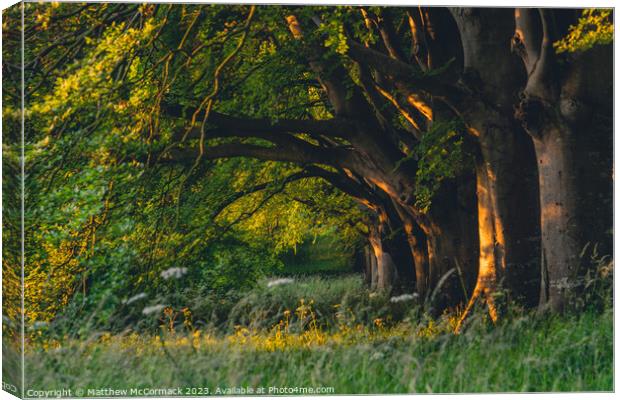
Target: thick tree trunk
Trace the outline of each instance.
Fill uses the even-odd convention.
[[[524,299],[534,291],[538,284],[533,277],[536,253],[538,230],[536,222],[536,214],[538,209],[536,205],[534,176],[530,171],[534,166],[533,149],[525,134],[500,115],[487,110],[484,117],[473,112],[473,124],[471,128],[478,139],[480,146],[480,153],[476,163],[476,180],[478,219],[479,253],[479,267],[476,285],[462,318],[463,320],[478,299],[482,298],[488,306],[491,318],[494,322],[498,317],[498,305],[494,294],[500,286],[508,291],[508,300]]]
[[[479,262],[478,275],[475,287],[471,297],[457,325],[456,329],[457,333],[461,327],[463,322],[479,298],[483,298],[487,305],[491,319],[495,322],[498,317],[497,309],[493,295],[497,287],[498,277],[498,272],[497,259],[495,250],[496,242],[496,238],[495,231],[497,224],[495,220],[491,191],[487,167],[483,162],[478,162],[476,166],[478,209],[479,246]]]
[[[475,223],[471,217],[471,205],[475,204],[472,181],[461,177],[456,181],[445,182],[440,191],[436,194],[430,211],[426,214],[421,214],[412,207],[394,204],[407,241],[415,273],[416,291],[422,299],[430,300],[431,295],[441,286],[432,302],[431,307],[437,309],[454,305],[466,298],[470,283],[475,279],[477,246],[477,237]],[[448,274],[449,276],[442,280]]]
[[[558,33],[557,21],[549,10],[520,9],[515,11],[516,28],[511,46],[521,58],[528,74],[528,78],[515,114],[533,140],[537,158],[540,197],[541,257],[541,281],[540,309],[550,308],[555,311],[562,311],[575,293],[580,266],[583,230],[580,225],[578,178],[579,174],[578,160],[575,154],[576,132],[580,129],[590,129],[592,113],[605,108],[611,98],[611,47],[596,46],[589,51],[575,52],[568,63],[559,64],[553,45]]]
[[[482,164],[477,166],[477,175],[483,175],[477,179],[477,194],[488,194],[488,198],[478,197],[478,208],[488,208],[492,222],[493,252],[498,273],[498,281],[508,290],[511,299],[519,299],[531,294],[538,282],[533,282],[532,268],[535,261],[539,229],[536,222],[538,212],[536,183],[534,150],[525,133],[513,124],[498,119],[481,135],[480,142],[483,159]],[[487,228],[480,226],[480,236],[485,235],[482,230]]]
[[[465,204],[473,202],[473,188],[459,191],[459,187],[474,184],[468,180],[461,182],[446,182],[433,201],[426,223],[422,224],[426,238],[428,259],[427,288],[426,293],[432,297],[437,288],[442,286],[432,300],[431,306],[438,309],[453,306],[466,299],[470,284],[475,278],[477,266],[477,238],[475,222],[471,220],[471,216],[465,216],[461,208]],[[472,199],[466,195],[471,190]]]
[[[380,259],[378,259],[378,276],[377,289],[390,292],[394,284],[397,279],[396,268],[395,264],[390,253],[384,251]]]
[[[551,105],[537,97],[525,95],[517,110],[517,117],[521,119],[533,141],[537,158],[540,198],[541,256],[541,279],[539,309],[549,308],[554,311],[563,311],[569,298],[574,295],[580,264],[581,234],[578,204],[578,167],[575,155],[574,130],[569,122]]]
[[[540,303],[543,308],[548,306],[555,311],[562,311],[575,288],[575,282],[579,268],[581,251],[577,204],[577,171],[571,132],[565,124],[558,123],[551,126],[544,131],[544,136],[533,139],[538,159],[541,210],[540,217],[542,233],[542,278]]]
[[[433,234],[427,237],[427,247],[429,262],[429,287],[431,290],[435,289],[440,279],[454,267],[454,257],[456,254],[453,244],[454,239],[453,234],[455,233],[447,230]]]
[[[381,229],[373,226],[370,230],[369,240],[376,263],[376,285],[372,289],[390,291],[396,278],[396,268],[394,262],[390,253],[385,250],[382,238],[381,237]]]
[[[415,226],[413,222],[409,219],[404,226],[406,235],[411,250],[414,263],[416,282],[416,292],[421,298],[425,297],[427,292],[428,278],[427,274],[428,268],[428,257],[426,241],[419,227]]]
[[[507,9],[475,9],[459,8],[451,10],[460,32],[463,46],[464,64],[463,83],[480,95],[472,99],[466,96],[461,104],[463,116],[471,134],[477,139],[480,150],[476,165],[478,204],[479,236],[479,270],[475,289],[466,310],[471,309],[477,298],[483,296],[489,307],[491,318],[497,319],[497,308],[491,294],[500,283],[515,292],[522,292],[521,278],[510,272],[517,266],[530,265],[532,238],[536,236],[535,218],[530,217],[536,209],[535,196],[531,196],[532,186],[525,183],[524,171],[534,168],[531,145],[523,147],[519,129],[512,121],[512,112],[519,86],[525,78],[506,45],[514,31],[514,16],[512,11]],[[527,270],[519,266],[520,271]]]
[[[429,281],[428,273],[429,269],[427,247],[426,239],[420,226],[414,221],[416,220],[414,212],[407,209],[394,201],[394,206],[399,218],[402,222],[403,229],[411,256],[415,277],[415,285],[417,294],[422,298],[426,297]]]

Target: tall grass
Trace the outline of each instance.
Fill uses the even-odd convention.
[[[324,342],[297,342],[279,349],[270,349],[223,337],[169,337],[162,346],[161,340],[145,337],[111,337],[89,343],[71,342],[55,349],[30,351],[26,358],[28,388],[42,389],[62,386],[88,388],[108,388],[197,386],[332,386],[337,393],[368,393],[552,391],[609,391],[613,389],[612,313],[607,311],[601,314],[588,313],[577,317],[542,319],[530,316],[513,320],[491,329],[481,323],[472,325],[463,335],[441,334],[429,337],[412,332],[386,330],[384,334],[368,331],[352,335],[348,341],[328,336]],[[240,333],[250,341],[251,334]]]
[[[99,333],[86,338],[49,341],[30,345],[26,356],[27,388],[39,390],[61,387],[79,388],[186,387],[256,387],[333,387],[336,394],[447,392],[576,391],[609,391],[613,389],[613,315],[609,301],[602,309],[587,308],[579,313],[553,317],[526,313],[510,315],[495,327],[490,324],[483,313],[472,316],[461,336],[452,334],[455,316],[445,315],[437,320],[425,317],[412,300],[408,302],[392,302],[386,295],[369,293],[357,276],[335,278],[311,277],[270,286],[265,280],[227,309],[232,323],[220,326],[200,323],[186,314],[170,325],[162,315],[160,334],[121,334]]]

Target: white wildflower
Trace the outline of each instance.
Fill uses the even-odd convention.
[[[183,267],[174,267],[168,269],[161,272],[161,277],[166,280],[172,278],[178,279],[182,277],[183,275],[187,273],[187,268]]]
[[[396,303],[409,301],[415,299],[417,296],[418,298],[417,293],[413,293],[415,294],[403,294],[399,296],[395,296],[390,298],[390,302],[392,303]]]
[[[32,326],[34,330],[38,329],[41,329],[47,326],[48,324],[47,322],[43,321],[35,321]]]
[[[136,295],[135,295],[124,301],[123,300],[123,304],[127,304],[127,305],[139,300],[143,299],[147,297],[146,293],[140,293]]]
[[[294,282],[294,279],[290,278],[280,278],[269,281],[267,284],[267,287],[270,288],[276,286],[282,285],[289,284]]]
[[[157,314],[161,312],[165,307],[164,305],[158,304],[156,305],[145,307],[142,311],[142,312],[144,315],[148,315],[156,313]]]
[[[375,352],[371,355],[370,360],[373,361],[382,359],[384,357],[384,353],[379,351],[378,351],[376,352]]]

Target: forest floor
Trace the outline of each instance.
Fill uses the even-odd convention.
[[[611,308],[558,317],[542,317],[525,313],[510,315],[493,327],[482,312],[472,316],[460,336],[453,333],[455,317],[447,314],[437,320],[411,311],[413,299],[384,297],[368,292],[358,276],[350,276],[312,277],[265,281],[238,301],[231,311],[231,324],[223,328],[186,320],[167,325],[163,319],[161,332],[149,335],[134,333],[118,334],[100,333],[87,339],[51,341],[31,347],[26,355],[27,387],[34,390],[64,387],[78,389],[182,388],[182,394],[213,394],[239,393],[242,388],[265,389],[267,394],[297,394],[318,392],[337,394],[567,391],[613,391],[613,313]],[[277,392],[275,388],[287,388],[291,393]]]

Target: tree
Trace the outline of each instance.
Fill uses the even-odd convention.
[[[538,162],[541,212],[542,250],[541,265],[543,277],[541,292],[541,307],[548,306],[557,311],[562,310],[578,285],[580,255],[585,244],[583,237],[585,221],[580,221],[578,210],[579,195],[576,138],[579,131],[588,131],[597,109],[609,113],[611,96],[611,52],[609,48],[582,44],[567,57],[562,66],[554,48],[563,49],[560,40],[565,32],[577,29],[568,25],[575,22],[574,14],[554,16],[546,10],[516,9],[515,13],[516,29],[513,39],[513,49],[522,59],[528,75],[516,112],[517,117],[533,140]],[[594,29],[609,27],[610,11],[584,10],[585,17],[601,14],[602,19],[595,20]],[[603,37],[601,44],[612,41]],[[579,42],[573,36],[572,42]]]
[[[145,176],[154,176],[164,194],[144,189],[146,203],[159,196],[165,199],[176,184],[178,208],[223,165],[249,167],[251,177],[210,215],[218,215],[237,200],[272,189],[258,205],[266,205],[290,184],[320,181],[356,202],[356,207],[339,199],[337,210],[310,200],[315,190],[299,200],[336,215],[342,225],[356,226],[366,237],[372,257],[366,257],[371,286],[383,290],[410,290],[412,286],[439,309],[468,300],[461,322],[479,299],[485,302],[494,321],[502,310],[495,294],[505,288],[512,299],[535,305],[541,285],[540,251],[542,246],[542,304],[550,302],[557,311],[568,296],[557,284],[573,286],[578,278],[575,264],[584,241],[577,238],[577,195],[585,187],[575,179],[573,136],[595,114],[579,107],[590,101],[602,116],[611,112],[599,103],[609,103],[610,79],[584,72],[593,63],[603,68],[612,64],[598,59],[610,54],[609,48],[584,39],[590,50],[558,61],[551,43],[573,33],[581,11],[444,8],[227,6],[209,5],[63,5],[57,8],[28,4],[38,21],[29,20],[27,99],[35,130],[31,140],[56,157],[42,163],[58,170],[58,160],[71,159],[75,165],[89,164],[87,153],[116,181],[122,172],[122,187],[146,183]],[[259,167],[277,161],[280,168]],[[200,218],[197,229],[213,218]],[[102,211],[96,207],[90,217]]]

